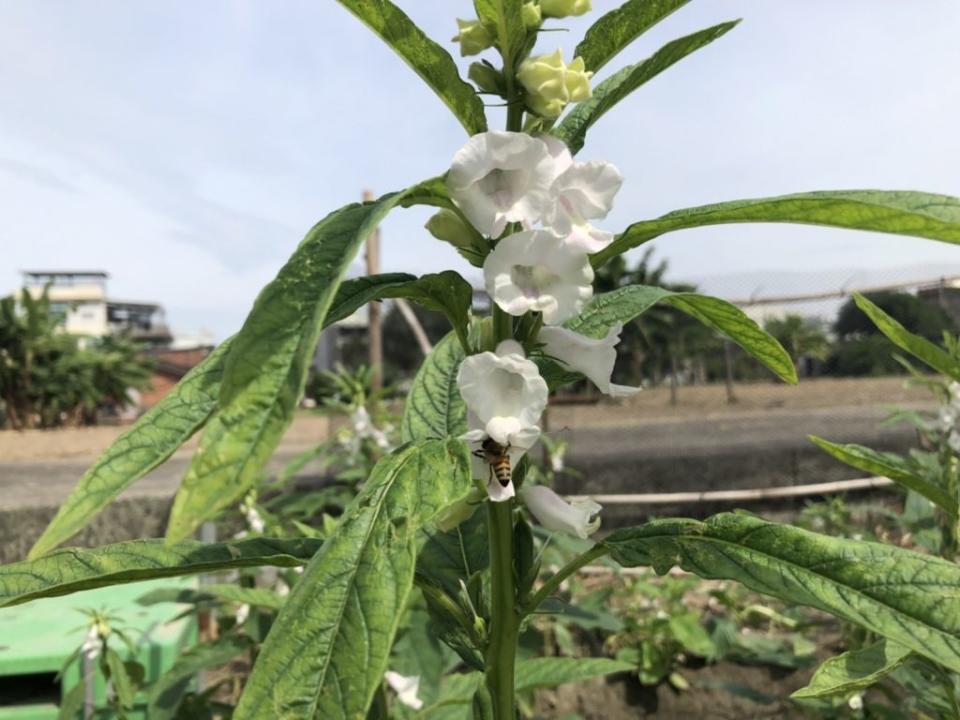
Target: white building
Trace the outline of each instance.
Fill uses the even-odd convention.
[[[165,319],[163,307],[157,303],[116,300],[108,296],[106,287],[108,274],[102,271],[37,270],[22,272],[24,292],[28,292],[33,298],[39,298],[47,287],[52,313],[62,316],[65,332],[82,337],[98,338],[117,333],[123,333],[148,345],[158,347],[167,346],[173,341]]]

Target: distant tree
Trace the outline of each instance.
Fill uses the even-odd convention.
[[[841,307],[834,328],[837,339],[831,350],[824,370],[829,374],[839,376],[874,376],[900,374],[906,371],[892,357],[898,350],[876,327],[851,299]],[[956,328],[951,318],[939,305],[908,293],[900,292],[881,292],[868,295],[869,299],[910,331],[933,341],[940,341],[944,332],[955,332]]]
[[[679,379],[684,373],[696,377],[702,375],[702,356],[721,347],[720,342],[713,332],[687,315],[666,304],[656,304],[625,326],[618,351],[619,365],[616,375],[619,382],[638,384],[646,379],[659,384],[665,377],[670,383],[672,404],[677,404]],[[645,252],[633,268],[620,256],[598,269],[595,281],[596,292],[607,292],[629,285],[655,286],[678,292],[690,292],[696,289],[694,285],[666,282],[664,278],[669,266],[665,259],[654,264],[652,248]]]
[[[932,341],[940,341],[944,331],[954,332],[956,328],[952,320],[942,307],[920,297],[904,292],[881,292],[867,295],[867,298],[913,333],[918,334]],[[847,340],[868,335],[880,335],[881,333],[872,322],[856,305],[853,299],[849,299],[841,308],[834,326],[834,331],[838,338]]]
[[[809,359],[818,360],[825,360],[829,352],[829,340],[820,321],[795,314],[789,314],[781,318],[772,318],[766,321],[764,329],[781,343],[802,371],[808,365],[804,361]]]
[[[57,426],[63,424],[89,424],[95,422],[98,409],[107,405],[122,405],[130,402],[129,390],[145,388],[150,382],[150,362],[140,356],[138,346],[124,337],[114,336],[91,342],[88,347],[81,348],[77,338],[64,332],[60,325],[60,317],[52,312],[47,291],[35,299],[25,290],[19,300],[11,296],[0,299],[0,401],[5,424],[16,429]]]

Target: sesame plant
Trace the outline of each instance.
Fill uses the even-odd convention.
[[[938,401],[938,411],[931,417],[923,413],[894,414],[914,424],[922,446],[906,455],[878,451],[856,444],[839,444],[817,437],[810,438],[823,450],[840,461],[865,472],[887,477],[908,493],[901,521],[905,538],[955,566],[960,553],[960,522],[957,505],[960,498],[960,344],[957,337],[945,332],[943,347],[909,331],[865,296],[856,295],[855,303],[891,342],[936,375],[923,374],[906,357],[896,356],[917,382],[927,387]],[[917,653],[884,633],[867,628],[850,650],[822,665],[808,686],[796,692],[794,697],[845,700],[890,717],[960,717],[960,677],[955,666],[938,658]],[[936,598],[949,606],[958,595],[938,577],[921,580]],[[865,692],[874,685],[895,687],[892,693],[865,696]],[[906,697],[906,701],[890,704],[889,697]],[[956,610],[944,608],[944,612],[956,618]]]
[[[786,382],[797,382],[794,364],[780,344],[728,302],[695,293],[633,284],[595,295],[595,270],[628,251],[677,230],[726,223],[802,223],[960,242],[960,199],[918,192],[842,190],[720,202],[638,221],[616,233],[599,227],[625,179],[612,163],[580,154],[609,113],[655,76],[731,31],[738,22],[725,22],[670,42],[645,60],[605,73],[620,51],[686,0],[631,0],[599,17],[569,56],[550,45],[565,17],[591,12],[590,0],[475,0],[476,18],[458,23],[461,55],[484,54],[463,80],[451,56],[388,0],[338,1],[394,49],[437,95],[466,132],[465,143],[438,175],[366,203],[340,207],[318,222],[255,301],[243,326],[108,449],[85,474],[24,562],[0,568],[0,606],[111,583],[254,566],[305,567],[270,628],[233,715],[236,720],[466,714],[499,720],[515,718],[517,692],[624,668],[610,658],[517,658],[518,636],[534,614],[548,612],[553,595],[580,567],[598,561],[665,572],[676,566],[707,579],[736,580],[754,591],[834,614],[952,672],[960,671],[960,568],[948,560],[880,544],[827,537],[746,514],[725,513],[703,521],[672,517],[609,533],[554,571],[543,571],[531,522],[555,533],[589,538],[599,526],[599,505],[568,501],[527,479],[525,455],[536,445],[551,390],[585,377],[612,398],[637,392],[610,382],[621,327],[659,303],[675,308],[733,341]],[[377,463],[329,536],[287,539],[258,536],[204,545],[190,538],[201,524],[242,500],[277,447],[301,397],[320,330],[369,302],[398,296],[445,314],[452,330],[425,360],[406,399],[401,444]],[[471,313],[472,287],[454,270],[425,275],[386,274],[343,281],[343,275],[365,239],[388,212],[417,204],[437,208],[427,228],[482,271],[492,310],[486,318]],[[165,539],[133,541],[98,548],[56,550],[124,489],[158,465],[201,428],[200,443],[173,503]],[[433,631],[459,658],[434,688],[389,666],[404,611],[415,596],[425,599]],[[503,130],[487,124],[504,115]]]

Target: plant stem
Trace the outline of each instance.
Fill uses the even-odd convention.
[[[515,671],[515,659],[520,621],[517,609],[513,562],[513,499],[505,502],[488,502],[488,518],[491,559],[491,617],[490,640],[486,660],[486,682],[492,698],[495,720],[516,720],[514,679]]]
[[[535,611],[544,600],[551,596],[568,577],[587,564],[607,554],[608,550],[605,546],[598,544],[589,550],[573,559],[565,565],[542,586],[536,594],[531,597],[529,601],[524,603],[523,610],[528,613]]]
[[[513,335],[513,327],[512,316],[508,314],[494,304],[492,314],[493,321],[494,343],[495,346],[501,342],[508,339],[512,339]]]
[[[491,575],[491,611],[490,638],[486,659],[486,683],[492,700],[494,720],[516,720],[515,683],[515,661],[520,621],[517,604],[514,570],[513,526],[513,498],[502,502],[488,502],[488,522]],[[521,131],[524,108],[516,93],[512,54],[511,48],[504,58],[504,73],[507,85],[508,104],[506,130],[516,132]],[[494,344],[513,338],[513,318],[494,304],[492,312]],[[505,28],[501,28],[500,38],[506,37]]]

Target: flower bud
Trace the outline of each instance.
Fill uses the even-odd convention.
[[[506,96],[506,89],[503,74],[487,62],[474,62],[469,66],[468,73],[468,77],[476,84],[478,88],[484,92],[496,94],[502,96]]]
[[[471,518],[486,496],[474,487],[467,497],[442,510],[436,518],[435,522],[439,530],[446,532],[451,531],[467,520]]]
[[[541,0],[540,7],[544,16],[554,18],[561,18],[571,16],[579,16],[584,14],[592,9],[592,0]]]
[[[521,63],[517,76],[527,93],[527,107],[543,118],[557,118],[569,102],[579,102],[592,96],[589,81],[592,73],[585,70],[583,58],[577,57],[568,65],[564,63],[559,49],[555,53],[528,58]]]
[[[465,20],[457,19],[459,33],[451,39],[460,43],[460,52],[461,56],[475,55],[492,46],[494,38],[480,20]]]
[[[463,221],[457,213],[448,209],[442,209],[430,218],[425,225],[426,229],[437,239],[445,241],[458,248],[467,248],[473,246],[475,237],[480,237],[476,231]]]
[[[521,9],[521,15],[524,25],[529,31],[537,28],[542,24],[542,14],[541,7],[534,2],[529,1],[524,3]]]

